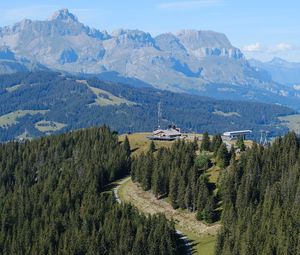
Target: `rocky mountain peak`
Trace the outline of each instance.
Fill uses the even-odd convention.
[[[190,54],[195,56],[199,58],[208,57],[228,57],[234,59],[240,59],[244,58],[242,52],[238,49],[232,46],[232,45],[225,34],[212,31],[184,30],[180,30],[176,35],[182,45],[187,49]]]
[[[70,22],[68,21],[78,22],[78,20],[76,16],[69,12],[69,10],[65,8],[66,9],[61,9],[54,13],[49,19],[51,21],[59,21]]]
[[[279,65],[285,65],[289,63],[285,60],[278,57],[274,57],[270,62],[269,60],[269,64],[273,65],[277,65],[281,66]]]
[[[195,50],[195,49],[204,48],[231,48],[232,46],[225,34],[212,31],[203,31],[193,30],[185,29],[187,30],[182,30],[176,33],[177,36],[184,45],[188,48]]]
[[[161,50],[176,53],[184,52],[186,51],[185,47],[181,44],[179,39],[174,35],[171,33],[163,33],[165,34],[158,35],[155,39],[156,42],[158,46]]]
[[[112,34],[113,37],[117,39],[120,44],[131,47],[135,47],[154,46],[155,48],[155,41],[149,33],[140,30],[121,29],[114,31]]]

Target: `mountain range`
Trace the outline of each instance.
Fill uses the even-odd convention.
[[[224,99],[260,101],[285,105],[300,109],[299,94],[293,87],[282,84],[275,79],[266,70],[251,65],[240,50],[232,45],[224,34],[211,31],[183,30],[176,33],[166,33],[153,37],[148,33],[138,30],[131,30],[121,29],[110,33],[89,27],[79,22],[76,16],[71,13],[66,9],[62,9],[53,14],[49,19],[42,21],[34,21],[26,19],[12,26],[0,28],[0,73],[10,73],[22,71],[31,71],[51,69],[82,76],[97,76],[104,79],[123,81],[136,86],[151,86],[163,90],[169,90],[175,92],[184,92]]]

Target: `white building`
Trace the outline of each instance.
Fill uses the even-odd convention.
[[[238,131],[231,131],[225,132],[224,131],[223,136],[226,138],[230,140],[239,139],[237,138],[242,137],[242,139],[245,139],[247,135],[251,135],[252,131],[250,130],[240,130]]]

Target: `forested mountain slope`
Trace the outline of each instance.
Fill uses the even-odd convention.
[[[273,136],[286,132],[287,128],[280,125],[280,121],[277,117],[291,114],[296,111],[280,106],[249,102],[240,102],[225,100],[219,100],[203,97],[158,90],[151,88],[136,88],[116,83],[102,81],[95,78],[79,78],[52,72],[35,72],[31,73],[22,73],[0,76],[0,140],[5,141],[19,137],[33,137],[62,132],[75,129],[105,124],[110,125],[112,129],[121,132],[152,131],[157,125],[157,105],[161,101],[162,114],[161,125],[164,127],[174,122],[186,132],[200,132],[207,131],[214,133],[240,129],[252,129],[257,136],[262,129],[271,131]]]
[[[106,127],[102,127],[43,138],[22,144],[14,143],[0,144],[0,254],[14,255],[52,254],[126,255],[131,254],[135,255],[178,254],[178,241],[173,224],[161,215],[156,215],[146,218],[130,205],[119,205],[111,195],[103,192],[107,184],[129,173],[131,163],[128,139],[120,143],[117,136]]]
[[[270,148],[265,149],[256,145],[245,153],[238,162],[232,161],[230,167],[223,171],[223,177],[221,183],[221,189],[223,200],[223,227],[219,236],[215,254],[218,255],[280,254],[293,255],[300,254],[300,158],[300,140],[294,133],[290,133],[283,138],[278,138]]]

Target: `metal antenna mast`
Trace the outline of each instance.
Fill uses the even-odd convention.
[[[161,101],[159,101],[158,106],[158,128],[160,128],[160,124],[162,123],[160,123],[162,116]]]
[[[264,132],[263,130],[260,131],[261,135],[260,140],[260,144],[263,145],[264,140],[263,136]]]

